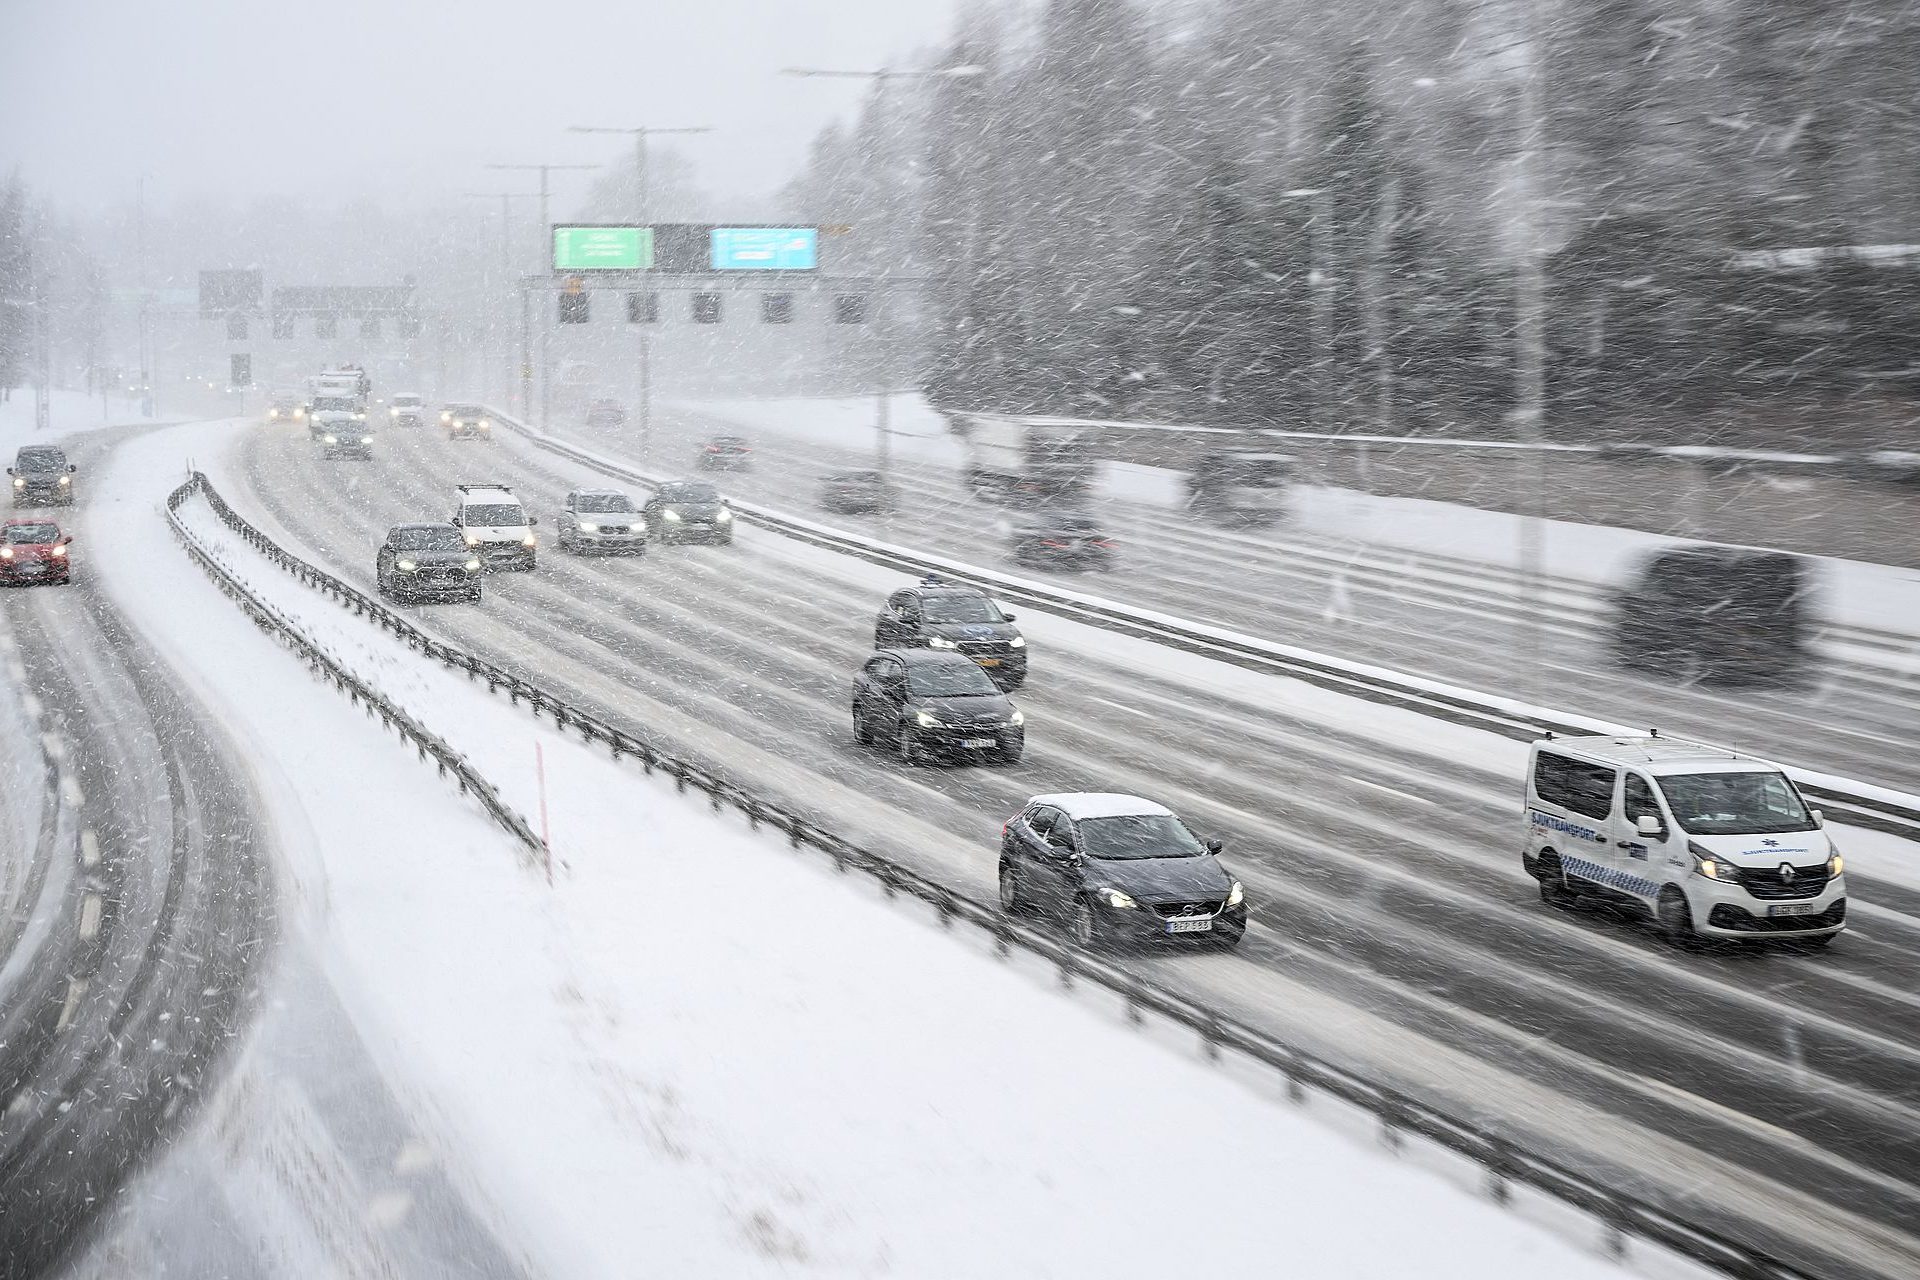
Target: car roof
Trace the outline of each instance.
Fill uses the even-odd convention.
[[[905,649],[887,649],[878,651],[881,655],[897,658],[909,666],[954,666],[962,664],[971,667],[977,666],[972,659],[956,652],[917,648]]]
[[[1054,793],[1035,796],[1029,800],[1028,806],[1043,804],[1057,808],[1074,820],[1091,818],[1156,815],[1172,816],[1172,811],[1158,803],[1135,796],[1116,793]]]
[[[1591,735],[1537,740],[1535,747],[1600,762],[1633,766],[1655,775],[1718,772],[1778,772],[1778,764],[1724,748],[1654,735]]]
[[[626,492],[618,489],[602,487],[582,488],[571,491],[573,496],[581,497],[594,496],[606,496],[627,497]]]
[[[479,502],[494,503],[506,502],[515,503],[519,501],[511,489],[505,486],[483,485],[460,486],[461,501],[466,504]]]

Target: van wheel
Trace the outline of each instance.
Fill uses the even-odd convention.
[[[1546,905],[1558,908],[1566,908],[1574,905],[1578,897],[1577,893],[1567,886],[1562,866],[1557,855],[1549,851],[1543,851],[1537,862],[1537,874],[1541,901]]]
[[[1662,891],[1655,910],[1656,923],[1662,937],[1673,946],[1690,949],[1698,940],[1692,924],[1690,910],[1684,894],[1671,885]]]

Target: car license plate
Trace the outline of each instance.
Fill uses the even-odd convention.
[[[1207,932],[1212,930],[1213,920],[1209,917],[1173,919],[1167,922],[1167,933],[1172,934]]]
[[[977,657],[975,660],[977,664],[983,667],[996,667],[1001,665],[1001,659],[996,657]]]
[[[966,748],[991,748],[997,745],[997,739],[990,737],[983,738],[967,738],[961,740],[961,745]]]
[[[1814,915],[1819,914],[1822,909],[1814,902],[1801,903],[1781,904],[1769,906],[1769,913],[1770,917],[1785,917]]]

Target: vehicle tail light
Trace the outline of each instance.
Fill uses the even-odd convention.
[[[1092,545],[1103,548],[1111,549],[1116,545],[1115,541],[1111,539],[1093,539]]]
[[[1066,549],[1070,544],[1065,542],[1054,540],[1042,540],[1042,545],[1050,548],[1061,549]]]

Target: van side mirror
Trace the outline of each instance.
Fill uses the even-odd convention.
[[[1824,814],[1822,810],[1818,809],[1811,809],[1810,815],[1816,827],[1824,827]]]
[[[1003,622],[1011,623],[1016,621],[1016,615],[1003,612]]]
[[[77,465],[70,463],[66,468],[69,473],[73,473],[77,472]]]
[[[1656,837],[1661,834],[1662,828],[1658,818],[1649,814],[1641,814],[1636,820],[1636,830],[1639,835],[1649,837]]]

